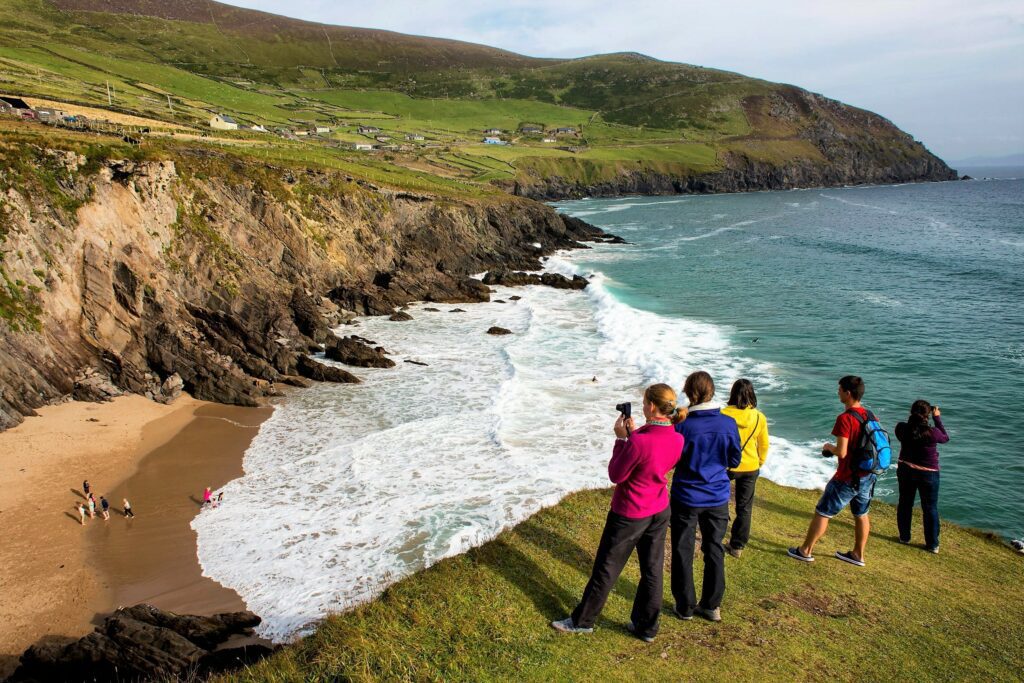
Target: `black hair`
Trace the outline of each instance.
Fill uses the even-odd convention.
[[[865,385],[863,381],[859,376],[848,375],[841,378],[838,383],[843,390],[849,393],[856,401],[860,401],[865,392]]]
[[[908,421],[908,425],[911,439],[916,442],[923,441],[931,435],[929,421],[933,409],[929,402],[919,399],[912,404]]]
[[[757,407],[757,399],[752,382],[750,380],[741,378],[735,381],[731,388],[730,395],[727,404],[741,409]]]

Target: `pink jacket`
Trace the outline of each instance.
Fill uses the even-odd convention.
[[[627,440],[617,440],[608,467],[609,479],[616,484],[611,503],[612,511],[625,517],[637,519],[647,517],[661,512],[669,506],[666,475],[677,464],[683,449],[684,439],[672,426],[646,425],[634,431]]]

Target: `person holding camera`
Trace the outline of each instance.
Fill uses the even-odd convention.
[[[939,475],[939,454],[936,445],[948,443],[949,437],[942,422],[940,409],[923,400],[917,400],[912,404],[908,421],[896,424],[895,435],[901,444],[897,472],[899,487],[899,499],[897,509],[897,521],[900,543],[910,543],[912,515],[916,497],[920,494],[926,549],[933,553],[939,553],[939,537],[940,527],[938,509]],[[929,416],[934,420],[934,426],[929,425]]]
[[[620,414],[614,425],[616,440],[608,467],[609,478],[616,485],[590,578],[579,604],[568,618],[551,622],[552,628],[565,633],[590,633],[629,557],[635,548],[639,559],[641,577],[633,605],[629,630],[644,641],[651,642],[657,633],[659,616],[662,603],[665,539],[669,518],[666,474],[675,466],[685,441],[672,427],[682,416],[676,407],[677,395],[667,384],[655,384],[645,389],[643,401],[644,426],[636,430],[631,414],[631,405],[627,403],[616,406]]]
[[[757,397],[752,383],[747,379],[737,379],[732,386],[727,405],[721,412],[735,420],[738,426],[741,440],[741,461],[738,467],[729,469],[729,476],[735,483],[735,496],[736,516],[732,526],[730,539],[724,550],[738,560],[749,539],[755,488],[760,469],[765,463],[769,447],[769,439],[766,416],[757,407]]]
[[[714,622],[721,621],[720,607],[725,591],[724,539],[729,521],[730,480],[727,471],[740,465],[742,449],[737,423],[712,403],[715,391],[713,380],[707,372],[700,371],[689,374],[682,389],[690,403],[687,418],[675,427],[684,438],[684,447],[674,474],[671,491],[671,534],[672,540],[671,587],[675,602],[674,614],[682,619],[689,620],[696,614]],[[702,595],[698,604],[693,578],[696,527],[700,527],[704,567]]]

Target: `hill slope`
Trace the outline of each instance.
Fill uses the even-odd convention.
[[[211,111],[224,111],[249,122],[292,127],[321,122],[335,128],[325,142],[333,154],[346,155],[341,148],[368,139],[354,128],[370,121],[388,138],[421,135],[425,141],[393,152],[389,163],[501,186],[513,192],[544,198],[628,192],[654,193],[782,188],[798,186],[952,179],[955,172],[884,118],[797,88],[707,68],[663,62],[630,52],[565,60],[537,59],[470,43],[303,22],[205,0],[52,0],[4,0],[5,16],[0,25],[0,71],[12,91],[93,103],[204,128]],[[484,130],[497,127],[511,146],[480,145]],[[542,128],[541,134],[520,132],[528,123]]]
[[[568,615],[583,593],[611,497],[607,490],[577,493],[466,554],[444,561],[389,588],[378,600],[322,622],[315,634],[245,672],[225,679],[236,681],[285,681],[370,680],[719,681],[726,680],[863,681],[1018,680],[1024,651],[1024,627],[1018,607],[1024,599],[1024,564],[1004,544],[952,525],[944,525],[941,556],[897,543],[894,507],[873,503],[873,530],[863,570],[832,558],[853,540],[850,514],[839,516],[817,549],[817,562],[803,565],[787,557],[784,550],[802,538],[818,492],[789,489],[761,480],[755,504],[753,539],[740,560],[726,557],[727,587],[720,625],[698,619],[684,623],[667,613],[672,604],[667,575],[660,635],[648,645],[625,632],[639,574],[635,558],[629,562],[592,635],[564,636],[548,628],[548,621]]]

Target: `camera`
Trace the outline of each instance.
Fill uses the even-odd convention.
[[[821,451],[821,452],[822,457],[831,458],[829,457],[834,457],[834,454],[830,451],[824,448]]]
[[[616,405],[615,409],[623,415],[623,417],[627,419],[631,417],[631,402],[625,402]]]

